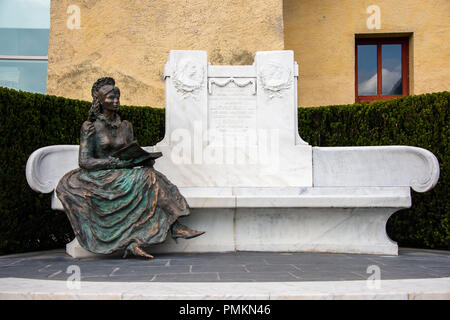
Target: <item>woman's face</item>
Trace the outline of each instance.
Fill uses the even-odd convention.
[[[111,90],[105,97],[105,99],[102,105],[103,109],[103,111],[117,112],[119,110],[120,102],[120,93],[116,92],[116,90]]]

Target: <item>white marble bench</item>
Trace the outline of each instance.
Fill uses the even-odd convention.
[[[214,66],[207,63],[207,52],[172,50],[164,71],[166,85],[165,138],[149,150],[162,152],[164,156],[156,161],[155,168],[167,176],[171,182],[178,186],[192,208],[192,214],[184,219],[190,227],[207,232],[200,237],[176,243],[169,238],[164,244],[152,247],[150,252],[194,252],[248,250],[265,251],[301,251],[397,254],[397,245],[386,235],[386,222],[394,212],[411,206],[410,188],[423,193],[434,187],[439,177],[439,163],[431,152],[420,148],[404,146],[354,147],[312,147],[298,135],[297,88],[298,68],[292,51],[257,52],[252,66]],[[34,191],[52,193],[62,175],[78,166],[78,146],[49,146],[38,150],[31,155],[27,164],[27,180]],[[88,255],[74,241],[68,247],[69,254],[78,257]],[[55,195],[52,202],[52,209],[63,209]]]
[[[184,218],[189,227],[207,231],[205,235],[191,240],[179,240],[177,244],[171,239],[160,245],[150,248],[152,252],[219,252],[240,250],[247,251],[298,251],[397,254],[397,245],[386,234],[386,222],[394,212],[411,206],[410,187],[419,192],[424,192],[434,187],[439,177],[439,164],[434,155],[428,151],[420,148],[400,146],[379,147],[313,148],[314,169],[313,174],[313,187],[180,187],[180,191],[186,198],[192,210],[191,216]],[[29,158],[26,169],[27,180],[33,190],[43,193],[53,192],[59,180],[67,172],[78,167],[78,146],[74,145],[47,146],[37,150]],[[92,256],[74,241],[68,245],[68,253],[76,257]],[[63,210],[61,203],[53,193],[51,207],[56,210]],[[156,161],[163,161],[164,157]]]

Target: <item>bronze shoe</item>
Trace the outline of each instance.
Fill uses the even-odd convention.
[[[172,226],[171,230],[171,234],[172,238],[176,240],[178,238],[190,239],[201,235],[205,233],[205,231],[200,231],[194,230],[176,221]]]
[[[125,250],[123,257],[124,258],[126,258],[128,255],[130,253],[137,257],[141,257],[149,259],[153,259],[154,257],[146,252],[141,248],[139,247],[137,243],[131,243]]]

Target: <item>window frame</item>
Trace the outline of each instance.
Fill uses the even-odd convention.
[[[377,100],[385,100],[409,95],[409,38],[404,37],[400,38],[355,38],[355,97],[356,103],[363,102],[369,102]],[[382,95],[382,44],[402,44],[402,95]],[[358,96],[358,45],[377,45],[377,96]]]

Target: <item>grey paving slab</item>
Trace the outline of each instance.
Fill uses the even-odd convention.
[[[201,265],[199,264],[206,265],[239,265],[253,263],[265,263],[264,257],[235,255],[230,253],[225,253],[219,257],[213,257],[207,256],[200,258],[178,259],[177,258],[169,260],[172,265]]]
[[[301,278],[301,277],[296,281],[345,281],[360,280],[364,280],[367,278],[361,278],[363,277],[344,275],[324,274],[320,274],[314,275],[315,274],[311,275],[307,276],[309,277]]]
[[[248,272],[245,267],[245,265],[238,265],[232,264],[226,265],[228,264],[220,265],[213,265],[207,264],[205,265],[193,265],[191,269],[191,272]]]
[[[248,272],[253,273],[267,272],[265,273],[273,272],[277,273],[280,272],[289,272],[296,271],[299,269],[292,265],[288,264],[280,264],[276,265],[246,265],[245,268]]]
[[[406,279],[415,279],[419,278],[416,273],[400,272],[383,272],[382,271],[380,280],[385,280]],[[426,279],[439,278],[443,278],[443,277],[433,274],[429,273],[425,273],[424,275],[423,273],[421,278]]]
[[[287,273],[274,273],[270,272],[270,273],[266,272],[252,273],[219,273],[220,280],[224,281],[235,282],[245,281],[256,282],[254,281],[263,282],[297,281],[300,280],[291,274]]]
[[[434,272],[440,272],[445,274],[445,276],[450,276],[450,270],[449,266],[439,266],[435,265],[431,266],[423,265],[421,263],[420,267],[426,269],[426,270],[430,270]]]
[[[92,265],[103,266],[107,267],[110,266],[114,267],[129,266],[141,266],[145,261],[145,265],[152,266],[164,266],[170,264],[170,259],[163,259],[141,260],[136,260],[126,259],[116,258],[118,259],[100,260],[91,259],[89,260],[78,260],[78,264],[81,265],[88,266]]]
[[[202,273],[194,273],[174,274],[176,273],[168,274],[163,274],[157,275],[153,281],[156,282],[213,282],[220,281],[219,277],[217,272],[204,272]]]
[[[114,272],[113,276],[117,277],[131,275],[139,275],[139,274],[147,276],[152,275],[172,273],[188,273],[190,270],[190,266],[170,266],[166,267],[162,266],[149,266],[143,265],[141,266],[123,267]],[[115,270],[109,270],[112,272]]]
[[[360,272],[351,270],[345,270],[339,269],[341,270],[325,269],[316,269],[312,270],[297,270],[289,272],[296,277],[303,280],[312,281],[323,279],[327,281],[331,279],[338,280],[365,280],[371,275],[364,272]]]
[[[188,266],[193,265],[197,265],[212,264],[210,259],[178,259],[174,258],[176,259],[170,259],[170,265]],[[223,263],[217,262],[219,263],[217,264],[225,264]]]
[[[74,259],[65,254],[64,250],[60,250],[4,256],[0,256],[0,278],[21,278],[55,280],[65,280],[72,274],[66,272],[71,265],[79,267],[82,281],[127,282],[249,282],[259,281],[263,282],[304,281],[325,281],[366,280],[372,273],[368,272],[369,265],[379,267],[381,279],[414,279],[444,277],[450,277],[450,251],[407,249],[400,248],[398,256],[319,253],[248,252],[169,254],[156,255],[154,259],[147,260],[136,258],[123,259],[119,256],[99,259]]]

